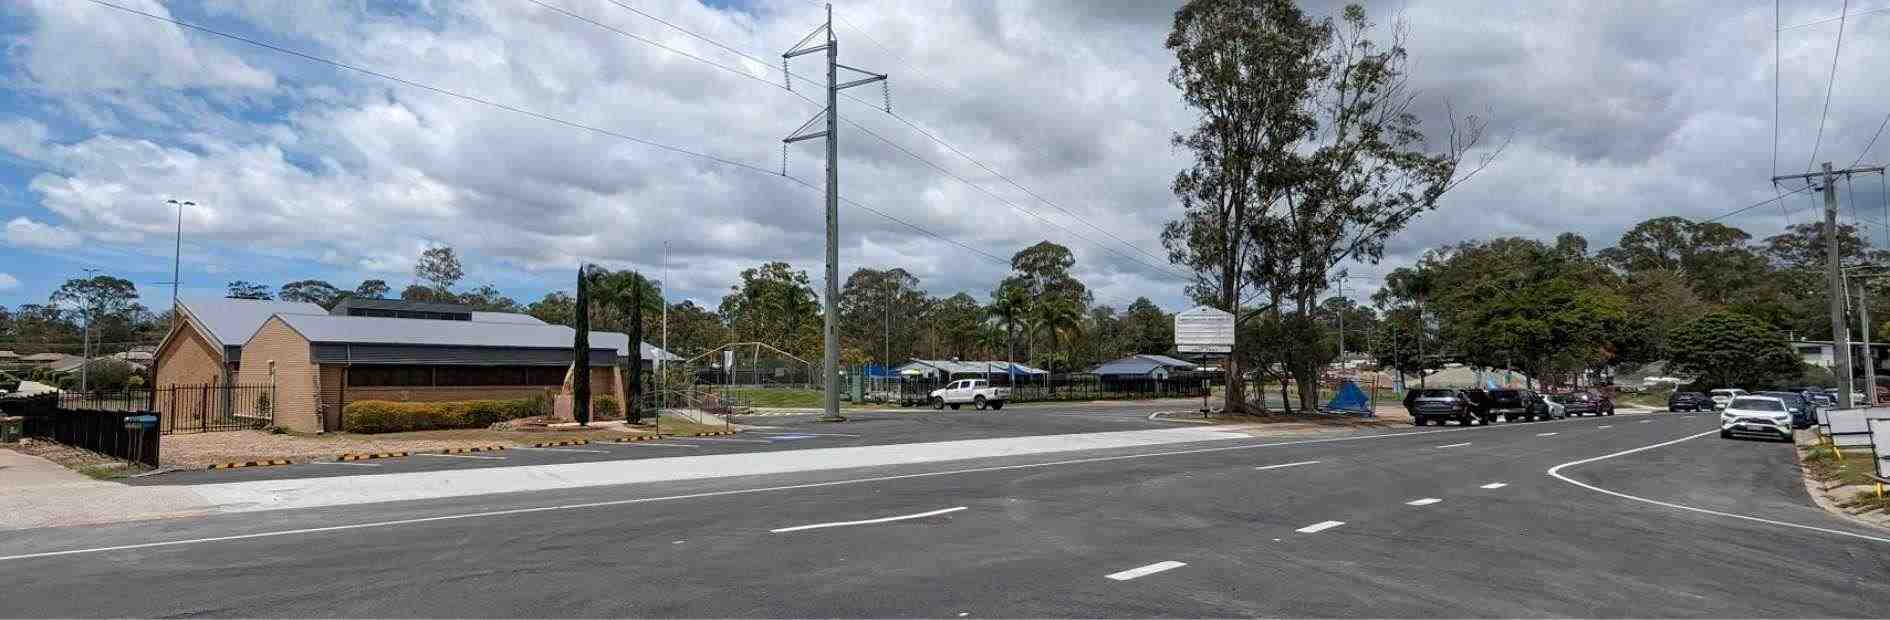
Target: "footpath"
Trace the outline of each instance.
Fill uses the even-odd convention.
[[[612,461],[204,484],[183,486],[131,486],[91,480],[40,458],[0,449],[0,525],[0,529],[74,525],[168,517],[348,505],[506,493],[868,467],[882,467],[989,458],[1251,438],[1257,433],[1240,427],[1189,427],[1162,429],[725,454],[638,460],[634,468]]]

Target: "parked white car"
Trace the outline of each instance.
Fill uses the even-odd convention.
[[[1738,397],[1749,395],[1745,390],[1734,388],[1712,389],[1708,393],[1710,399],[1714,404],[1714,409],[1725,409],[1732,400]]]
[[[1543,419],[1565,419],[1567,416],[1565,404],[1556,402],[1545,394],[1538,394],[1538,397],[1543,405],[1545,415]]]
[[[1010,392],[1008,388],[990,386],[987,380],[979,379],[966,379],[952,382],[943,388],[930,392],[930,401],[935,409],[942,409],[948,405],[955,410],[966,404],[970,404],[979,410],[989,409],[1000,410],[1008,399]]]
[[[1758,436],[1793,441],[1794,437],[1791,414],[1786,403],[1781,398],[1762,396],[1741,396],[1731,400],[1721,413],[1720,437],[1731,438],[1738,436]]]

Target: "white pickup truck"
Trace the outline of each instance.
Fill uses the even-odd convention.
[[[934,409],[942,409],[948,405],[955,411],[965,404],[972,404],[978,410],[990,409],[995,410],[1001,409],[1009,397],[1009,389],[989,385],[988,381],[980,379],[958,380],[930,393],[930,403]]]

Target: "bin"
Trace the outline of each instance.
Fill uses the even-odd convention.
[[[22,436],[24,418],[16,416],[0,416],[0,443],[18,443]]]

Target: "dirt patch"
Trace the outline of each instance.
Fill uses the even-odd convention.
[[[1820,507],[1851,520],[1883,528],[1890,529],[1890,494],[1879,495],[1875,481],[1871,476],[1872,454],[1868,449],[1834,452],[1831,447],[1818,443],[1816,439],[1806,438],[1798,444],[1797,456],[1803,472],[1807,491]]]
[[[492,446],[519,447],[535,443],[578,440],[607,441],[630,434],[648,434],[655,430],[614,426],[572,430],[546,429],[527,431],[506,431],[486,429],[465,429],[376,434],[328,433],[319,435],[281,434],[252,430],[166,436],[162,438],[161,455],[163,464],[184,467],[205,467],[213,464],[276,459],[299,461],[333,458],[346,453],[414,452]]]
[[[145,471],[149,469],[141,464],[122,460],[85,449],[36,438],[24,438],[14,448],[20,453],[43,458],[96,479],[120,478]]]

